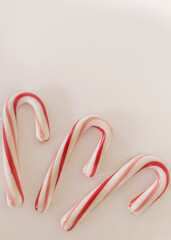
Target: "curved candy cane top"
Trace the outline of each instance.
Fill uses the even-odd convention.
[[[6,188],[7,198],[7,202],[10,207],[13,207],[17,205],[21,205],[24,201],[24,197],[20,181],[20,173],[18,157],[17,146],[17,110],[21,105],[25,103],[29,103],[33,108],[35,113],[36,127],[36,136],[39,141],[47,141],[49,138],[49,123],[47,114],[45,106],[41,99],[36,95],[32,93],[25,92],[23,93],[16,93],[11,96],[6,102],[3,109],[3,159],[5,175]]]
[[[101,133],[101,138],[95,150],[89,160],[84,167],[83,171],[86,176],[92,177],[95,173],[101,161],[104,157],[108,149],[112,136],[112,130],[110,126],[106,121],[99,117],[95,116],[86,116],[77,121],[62,143],[53,161],[52,162],[41,187],[35,203],[35,207],[37,211],[43,212],[47,210],[49,206],[52,199],[53,194],[59,179],[65,163],[70,156],[77,143],[80,138],[89,128],[94,127],[98,129]]]
[[[149,168],[154,170],[156,174],[156,178],[153,184],[146,190],[132,200],[129,204],[129,209],[131,213],[136,214],[140,213],[158,199],[164,193],[168,186],[169,182],[169,174],[167,169],[160,159],[154,156],[146,155],[142,155],[133,159],[126,164],[116,172],[107,179],[100,185],[88,194],[83,200],[79,202],[70,210],[67,213],[61,220],[61,225],[63,229],[69,231],[74,228],[79,221],[84,217],[98,204],[113,191],[120,187],[120,186],[126,182],[134,175],[140,171],[145,168]]]

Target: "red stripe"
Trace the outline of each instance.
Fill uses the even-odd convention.
[[[37,212],[38,208],[38,203],[40,195],[42,189],[42,185],[37,196],[35,203],[35,209]]]
[[[130,208],[136,200],[142,195],[145,191],[143,192],[136,197],[132,200],[130,201],[129,206]]]
[[[117,186],[118,188],[118,186],[122,181],[128,174],[139,160],[143,158],[143,157],[147,155],[142,155],[138,157],[128,166],[128,167],[123,173],[119,179],[117,181],[110,191],[109,191],[105,197],[107,197],[113,190],[114,192],[114,188],[115,190]],[[120,169],[115,172],[117,173]]]
[[[37,123],[39,135],[41,138],[42,139],[44,139],[45,136],[43,132],[38,118],[36,114],[36,111],[35,113],[36,123]],[[48,140],[48,139],[47,138],[47,140]]]
[[[71,130],[69,134],[66,142],[65,145],[61,159],[59,169],[58,174],[55,185],[54,190],[55,192],[56,187],[62,171],[64,164],[66,156],[71,139],[75,128],[77,123],[79,122],[76,122],[76,124],[74,126]],[[56,156],[52,163],[50,171],[48,180],[46,188],[45,198],[44,199],[44,203],[43,207],[42,212],[46,209],[49,193],[50,186],[51,182],[52,175],[55,162]],[[41,189],[40,190],[35,202],[35,209],[38,210],[38,203],[40,195]]]
[[[113,176],[113,175],[111,176],[104,182],[99,187],[92,195],[86,203],[80,212],[72,225],[67,231],[69,231],[73,229],[74,227],[78,222],[81,218],[92,203],[103,189]]]
[[[8,99],[5,106],[6,113],[7,117],[11,130],[13,137],[15,148],[16,150],[17,148],[15,132],[12,119],[11,120],[11,116],[9,112],[8,105],[9,99]]]
[[[78,122],[79,121],[77,121],[71,130],[69,134],[66,142],[65,145],[61,159],[57,178],[55,185],[55,189],[57,184],[57,183],[61,174],[64,164],[66,156],[70,142],[75,128]]]
[[[81,201],[77,203],[67,214],[67,216],[61,226],[63,227],[61,228],[64,228],[68,220],[71,216],[74,211],[78,206],[81,202]]]
[[[101,140],[100,141],[100,145],[96,155],[96,159],[94,163],[93,169],[91,174],[90,177],[94,176],[95,173],[97,169],[100,159],[104,144],[106,139],[106,135],[105,131],[101,128],[96,126],[92,126],[100,130],[102,134]]]
[[[20,193],[22,200],[22,204],[24,201],[24,197],[21,186],[17,171],[15,167],[15,166],[10,150],[8,144],[6,135],[4,125],[3,126],[3,139],[4,147],[6,155],[11,171],[12,174],[16,183],[18,189]]]
[[[55,159],[54,159],[51,166],[48,180],[47,184],[46,191],[45,195],[43,208],[41,212],[44,212],[47,206],[48,198],[49,194],[50,186],[52,175],[53,170],[55,162]]]

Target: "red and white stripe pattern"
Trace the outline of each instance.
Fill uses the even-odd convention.
[[[66,162],[70,156],[80,138],[89,128],[94,127],[98,129],[101,133],[101,138],[95,150],[89,160],[84,167],[83,171],[86,176],[92,177],[95,173],[100,163],[104,157],[107,151],[111,141],[112,135],[112,130],[110,126],[106,121],[101,118],[97,116],[86,116],[77,121],[64,140],[60,146],[55,157],[50,166],[43,183],[41,187],[35,203],[35,209],[41,212],[45,212],[48,208],[52,199],[54,192],[63,169]]]
[[[43,142],[49,140],[49,123],[47,114],[45,106],[41,99],[36,95],[32,93],[25,92],[21,93],[16,93],[11,96],[6,102],[3,109],[3,162],[4,166],[5,178],[7,198],[7,203],[10,207],[14,207],[18,205],[22,205],[24,201],[24,197],[23,192],[21,185],[20,169],[19,164],[17,146],[17,113],[18,107],[25,103],[29,103],[33,107],[35,115],[36,125],[36,136],[39,141]]]
[[[169,174],[167,169],[160,159],[154,156],[148,155],[142,155],[133,159],[126,164],[116,172],[107,179],[100,185],[88,194],[83,200],[79,202],[71,209],[67,213],[61,220],[61,225],[63,229],[69,231],[74,228],[79,221],[84,217],[98,204],[113,191],[120,187],[120,186],[126,182],[134,175],[140,171],[145,168],[149,168],[154,170],[156,174],[156,178],[153,184],[146,190],[132,200],[129,204],[129,209],[131,213],[136,214],[140,213],[158,199],[165,191],[168,186],[169,182]]]

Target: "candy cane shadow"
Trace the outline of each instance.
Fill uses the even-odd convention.
[[[68,121],[64,121],[64,119],[68,120],[72,117],[70,111],[70,101],[69,96],[64,89],[51,86],[46,87],[32,90],[36,94],[41,97],[46,106],[49,119],[50,127],[50,140],[44,143],[40,143],[36,140],[35,136],[34,115],[32,109],[26,105],[18,111],[18,120],[19,156],[21,160],[20,163],[22,179],[23,188],[25,196],[25,205],[31,205],[32,209],[34,209],[34,203],[39,189],[45,174],[47,170],[57,148],[63,137],[63,133],[67,127]],[[33,204],[29,204],[30,201]]]
[[[102,219],[105,218],[105,216],[107,212],[109,214],[109,212],[111,212],[111,208],[112,208],[112,217],[114,221],[113,214],[116,217],[116,222],[118,218],[117,216],[122,216],[122,213],[125,214],[124,212],[128,210],[122,206],[127,205],[130,198],[130,196],[134,196],[134,194],[138,193],[137,194],[143,191],[144,190],[149,186],[149,183],[152,183],[154,180],[155,179],[155,175],[154,172],[152,170],[143,170],[142,173],[137,174],[138,175],[133,177],[133,179],[130,180],[131,183],[124,184],[126,185],[121,188],[122,188],[117,190],[117,194],[115,193],[115,198],[112,193],[111,196],[108,197],[108,199],[105,199],[105,201],[103,203],[101,203],[102,206],[98,206],[100,208],[101,207],[103,212],[102,213],[100,212],[100,216],[98,212],[95,214],[94,215],[96,215],[96,218],[94,219],[95,226],[93,225],[93,221],[90,220],[93,219],[93,216],[92,217],[88,216],[89,220],[87,220],[87,222],[84,221],[81,223],[83,225],[83,229],[82,229],[84,231],[84,227],[87,226],[87,229],[89,227],[94,226],[94,227],[98,225],[98,228],[99,228],[97,221],[99,221],[99,219]],[[130,158],[127,157],[122,159],[126,159],[126,161],[124,163],[119,163],[117,168],[116,169],[113,167],[112,174],[114,171],[114,169],[116,170],[130,160]],[[118,118],[118,115],[115,114],[115,117],[114,114],[112,116],[114,116],[115,124],[118,121],[120,124],[122,121],[121,120],[120,114]],[[124,151],[130,150],[130,144],[128,144],[127,148],[123,148],[123,143],[121,145],[122,146],[122,151],[124,149]],[[110,217],[109,215],[106,218],[109,225],[113,222],[111,218],[111,221],[108,220]],[[134,150],[134,147],[132,147],[134,154],[131,154],[131,159],[132,157],[135,156],[135,151],[137,156],[137,152]],[[125,118],[124,116],[124,122],[128,123],[128,119]],[[136,131],[135,124],[132,124],[133,128],[132,129],[135,129]],[[113,154],[113,161],[112,164],[114,164],[115,161],[115,159]],[[105,118],[112,125],[110,120],[107,119],[107,117]],[[129,155],[129,152],[126,152],[126,155],[128,156]],[[112,169],[112,166],[110,164],[109,169]],[[110,201],[112,201],[112,206],[111,206]],[[81,197],[78,200],[83,199]],[[106,162],[102,164],[105,164],[106,167]],[[110,159],[112,154],[110,154]],[[111,197],[113,196],[112,200],[111,200]],[[126,204],[124,204],[126,199]],[[103,114],[100,114],[103,117]],[[121,126],[123,130],[123,126]],[[133,146],[134,144],[132,144],[131,146]],[[126,212],[126,214],[128,214],[128,212]],[[102,171],[102,168],[101,168],[101,171]],[[108,174],[108,177],[110,174]],[[105,114],[107,116],[107,114]],[[130,130],[130,128],[128,128]],[[135,132],[135,134],[137,133]],[[116,160],[118,160],[118,158]],[[121,205],[121,203],[123,204]],[[105,204],[104,206],[103,204]],[[118,211],[118,209],[120,210]],[[110,211],[108,212],[108,210]],[[97,215],[99,216],[97,217]],[[101,216],[103,216],[103,218]],[[134,131],[133,134],[134,134]],[[114,165],[115,166],[116,164]],[[103,179],[104,182],[104,179]],[[101,224],[101,223],[98,223]],[[114,135],[115,136],[115,134]],[[138,188],[137,187],[138,186]],[[132,193],[132,195],[131,194]],[[158,204],[157,205],[158,206]]]
[[[130,214],[128,207],[129,202],[132,197],[137,195],[147,189],[154,180],[155,178],[155,172],[150,169],[145,169],[137,174],[132,178],[125,184],[101,203],[103,206],[98,206],[101,211],[96,213],[92,217],[95,222],[100,215],[110,219],[108,219],[109,226],[108,224],[109,230],[112,226],[111,222],[115,221],[116,226],[115,230],[120,229],[120,223],[124,226],[126,233],[127,229],[130,233],[135,227],[141,232],[141,228],[144,229],[150,228],[151,225],[151,231],[158,228],[159,229],[161,228],[161,223],[162,222],[158,221],[155,227],[154,219],[166,219],[169,213],[171,208],[167,203],[167,198],[169,198],[171,185],[170,182],[166,191],[162,196],[162,197],[140,214],[136,215]],[[102,116],[104,114],[112,126],[114,130],[114,140],[115,144],[109,158],[109,161],[113,160],[113,165],[115,170],[115,162],[119,168],[129,161],[134,156],[144,153],[155,155],[161,158],[168,169],[170,175],[171,173],[171,166],[168,157],[164,155],[166,153],[160,149],[156,149],[156,146],[152,141],[147,144],[143,144],[143,137],[148,139],[148,134],[142,136],[140,129],[139,123],[136,117],[121,111],[116,112],[108,111],[102,111]],[[162,225],[162,227],[167,226],[167,223]],[[126,216],[121,218],[117,216]],[[93,222],[90,223],[95,227]],[[108,165],[104,164],[104,168]],[[100,224],[104,223],[100,220]],[[167,227],[164,228],[168,231]],[[129,220],[130,224],[127,224]],[[117,137],[115,134],[116,131]]]
[[[90,186],[90,183],[87,183],[88,179],[88,178],[83,175],[82,170],[85,163],[90,157],[96,146],[98,141],[99,135],[99,131],[96,129],[91,128],[91,130],[89,130],[85,133],[83,137],[81,137],[69,160],[66,164],[65,170],[62,174],[55,192],[59,199],[58,202],[60,207],[61,208],[56,210],[59,211],[62,209],[63,205],[66,206],[66,203],[69,198],[72,203],[72,197],[74,201],[78,194],[79,197],[82,190],[84,194],[85,192],[84,190],[85,186]],[[78,119],[75,119],[71,126],[69,130],[70,130],[75,123]],[[96,182],[94,182],[91,178],[91,185]],[[51,206],[49,210],[48,211],[53,207]]]

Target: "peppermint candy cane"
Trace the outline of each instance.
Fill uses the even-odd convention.
[[[35,113],[36,127],[36,136],[39,141],[43,142],[49,140],[49,123],[47,114],[46,109],[43,102],[36,94],[30,93],[25,92],[23,93],[16,93],[9,98],[6,102],[3,109],[3,160],[5,176],[7,203],[10,207],[14,207],[18,205],[22,205],[24,201],[24,197],[21,185],[21,181],[19,164],[17,146],[17,111],[18,107],[25,103],[29,103],[33,108]]]
[[[48,208],[52,199],[54,192],[60,177],[66,161],[70,156],[80,138],[89,128],[94,127],[98,129],[101,133],[101,138],[91,157],[84,167],[83,172],[86,176],[92,177],[95,173],[101,161],[104,157],[108,149],[112,136],[112,130],[110,126],[106,121],[99,117],[95,116],[88,116],[84,117],[77,121],[62,143],[54,159],[51,164],[49,169],[46,175],[43,183],[38,194],[35,204],[35,209],[41,212],[45,212]]]
[[[129,209],[132,214],[136,214],[140,213],[158,199],[164,193],[168,186],[169,182],[169,174],[167,169],[160,159],[154,156],[147,155],[143,155],[135,158],[130,161],[121,168],[107,179],[100,185],[88,194],[83,200],[79,202],[71,209],[64,216],[61,221],[61,227],[65,230],[69,231],[74,228],[79,221],[84,217],[98,204],[113,191],[129,180],[135,174],[145,168],[149,168],[154,170],[156,174],[156,178],[153,184],[146,190],[132,200],[129,204]]]

